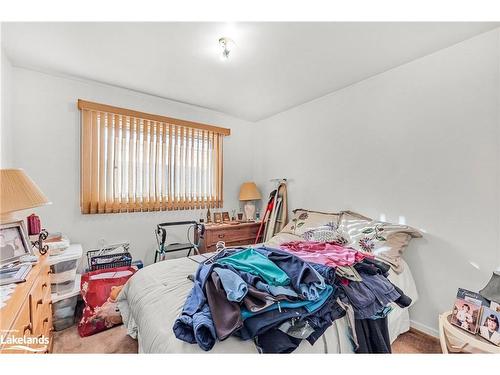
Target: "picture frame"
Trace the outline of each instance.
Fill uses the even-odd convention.
[[[239,221],[243,221],[243,213],[237,213],[237,220]]]
[[[229,213],[230,212],[222,212],[222,221],[225,222],[230,222],[231,220]]]
[[[213,217],[214,215],[214,223],[222,223],[222,213],[220,212],[214,212]]]
[[[488,300],[487,300],[478,293],[465,289],[461,288],[459,288],[456,297],[459,299],[461,299],[474,303],[474,304],[483,306],[490,307],[490,304]]]
[[[21,257],[25,255],[34,255],[33,249],[30,242],[25,225],[23,220],[13,222],[4,224],[0,224],[0,267],[17,261]]]
[[[476,334],[479,328],[479,321],[481,313],[481,305],[476,304],[470,301],[464,299],[458,298],[455,302],[452,312],[451,319],[451,324],[452,324],[472,334]]]
[[[479,324],[478,334],[483,338],[495,345],[500,347],[500,313],[494,310],[487,307],[483,307],[481,318]]]

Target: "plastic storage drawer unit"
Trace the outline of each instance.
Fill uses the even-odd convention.
[[[79,295],[80,295],[80,289],[81,275],[77,275],[76,279],[73,284],[74,284],[73,289],[67,293],[62,295],[59,295],[55,293],[52,294],[52,306],[53,322],[54,330],[57,331],[63,330],[70,327],[74,324],[75,316],[75,311]]]
[[[51,270],[51,283],[52,291],[58,294],[65,294],[74,289],[77,271],[83,252],[81,245],[77,244],[72,244],[62,253],[58,255],[50,256],[48,260]]]

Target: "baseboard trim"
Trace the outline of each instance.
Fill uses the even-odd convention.
[[[435,329],[421,323],[417,322],[413,320],[410,320],[410,327],[424,334],[426,334],[435,338],[439,338],[439,334],[438,330]]]

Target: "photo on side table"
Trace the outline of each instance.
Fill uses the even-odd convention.
[[[487,307],[483,307],[482,315],[480,321],[479,331],[479,335],[489,341],[498,346],[500,346],[500,313],[493,310]]]
[[[216,212],[212,215],[214,215],[214,223],[222,223],[222,213],[218,212]]]
[[[456,299],[452,312],[451,323],[475,335],[478,330],[478,323],[480,316],[481,306],[469,301],[462,299]]]

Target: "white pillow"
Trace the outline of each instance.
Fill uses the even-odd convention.
[[[328,213],[313,211],[302,209],[297,209],[293,211],[294,215],[287,225],[283,228],[282,233],[288,233],[300,236],[302,236],[305,232],[322,227],[329,227],[336,231],[338,224],[340,213]]]
[[[397,272],[401,272],[403,267],[400,261],[404,251],[412,238],[422,237],[422,233],[416,229],[406,225],[393,224],[374,220],[351,211],[342,211],[339,222],[338,231],[344,234],[347,240],[347,245],[359,251],[370,253],[382,260],[387,262]]]

